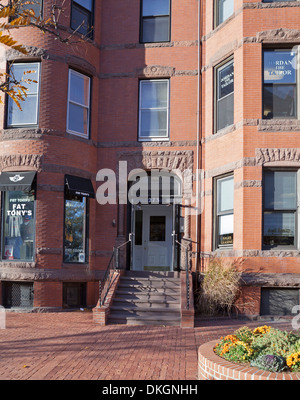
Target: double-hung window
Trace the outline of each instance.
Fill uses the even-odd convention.
[[[67,132],[83,137],[88,138],[89,134],[90,105],[90,79],[89,77],[71,69],[69,71],[68,105],[67,126]]]
[[[168,125],[169,125],[169,79],[162,79],[160,80],[144,80],[140,81],[139,110],[139,140],[164,140],[168,139],[169,133]]]
[[[297,213],[298,215],[297,184],[297,171],[291,171],[277,170],[279,171],[266,170],[264,174],[264,188],[263,192],[264,196],[263,201],[264,205],[263,224],[263,243],[264,247],[271,248],[280,246],[297,247],[296,239]]]
[[[93,0],[72,0],[71,17],[71,28],[76,31],[89,38],[93,38],[93,27],[92,29],[93,21]]]
[[[233,224],[234,216],[234,179],[233,175],[229,175],[216,179],[215,184],[216,197],[215,198],[215,212],[216,216],[215,225],[215,248],[228,246],[231,247],[233,246],[233,240],[234,228]]]
[[[165,42],[170,41],[170,0],[141,0],[141,25],[140,40],[142,43]]]
[[[234,0],[216,0],[216,26],[220,25],[223,22],[229,18],[234,12]]]
[[[224,128],[233,124],[234,120],[234,64],[233,60],[231,60],[216,68],[216,113],[215,117],[216,121],[216,132]]]
[[[40,67],[40,63],[15,63],[11,65],[9,73],[11,82],[12,81],[20,82],[21,85],[27,88],[26,95],[23,101],[19,101],[21,109],[18,106],[14,100],[10,97],[8,97],[7,112],[7,127],[14,127],[32,125],[38,125],[39,93],[39,85]]]
[[[264,84],[263,91],[263,117],[267,119],[278,118],[297,118],[298,113],[297,110],[298,106],[297,95],[297,69],[295,64],[297,61],[297,51],[284,49],[280,50],[264,50],[263,54],[264,70],[264,75],[263,80]]]

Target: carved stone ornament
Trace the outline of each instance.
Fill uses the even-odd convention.
[[[257,33],[257,37],[256,35],[257,42],[299,42],[300,44],[300,30],[290,29],[280,28],[278,29],[270,30]]]
[[[262,165],[268,162],[278,162],[282,161],[295,162],[300,163],[300,148],[259,148],[261,149],[256,149],[256,165]]]
[[[40,171],[41,167],[41,163],[42,155],[30,154],[12,154],[8,155],[0,156],[0,170],[2,171],[7,168],[12,167],[29,167],[38,171]]]
[[[174,67],[164,66],[155,65],[151,65],[136,70],[136,76],[141,77],[170,77],[175,75],[175,69]]]

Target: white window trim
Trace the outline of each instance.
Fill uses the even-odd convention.
[[[14,63],[10,66],[16,65],[20,66],[26,66],[26,68],[24,68],[24,73],[25,71],[34,70],[29,66],[36,65],[37,65],[37,73],[38,79],[37,88],[37,92],[30,93],[30,84],[29,87],[29,93],[27,93],[27,97],[32,96],[37,96],[37,104],[36,109],[35,122],[26,123],[18,124],[9,124],[8,121],[8,115],[7,113],[6,119],[6,123],[7,127],[12,128],[31,126],[38,126],[39,120],[39,116],[40,94],[40,70],[41,72],[40,62],[30,62],[28,63]],[[8,99],[8,103],[14,100],[9,97]],[[22,102],[20,102],[21,108],[22,106]],[[26,74],[25,77],[26,79]]]
[[[67,116],[67,126],[66,131],[71,134],[77,136],[89,139],[90,121],[90,97],[91,81],[90,77],[84,74],[78,72],[70,68],[69,70],[68,81],[68,95]],[[70,86],[71,78],[70,80],[72,73],[81,77],[88,78],[89,82],[88,95],[88,105],[86,105],[70,100]],[[71,103],[80,107],[83,108],[87,109],[87,134],[86,134],[69,129],[69,104]]]
[[[170,80],[168,79],[144,79],[139,81],[139,117],[138,136],[138,140],[141,141],[169,141],[170,134],[169,129],[169,125],[170,111],[169,107],[170,103]],[[166,109],[167,113],[167,125],[166,129],[167,133],[166,136],[151,136],[147,137],[143,136],[140,135],[141,129],[141,111],[143,110],[141,106],[142,95],[141,94],[142,89],[142,85],[141,83],[146,81],[149,82],[167,82],[167,107],[163,108],[150,108],[160,110]]]

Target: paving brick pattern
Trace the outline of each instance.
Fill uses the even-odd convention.
[[[239,327],[246,324],[246,321],[222,319],[213,320],[200,320],[196,319],[195,328],[182,328],[170,326],[146,326],[112,325],[101,327],[93,322],[91,312],[83,311],[79,312],[45,313],[15,313],[11,312],[6,314],[6,329],[0,329],[0,380],[193,380],[197,379],[197,355],[200,344],[217,339],[221,336],[232,332]],[[290,322],[275,324],[283,329],[292,330]],[[247,323],[248,326],[264,325],[265,321]]]

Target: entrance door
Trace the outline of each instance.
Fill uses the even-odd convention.
[[[132,250],[133,250],[132,259],[132,270],[167,271],[173,271],[172,246],[173,242],[172,237],[172,206],[160,205],[144,205],[135,210],[134,222],[135,220],[134,229],[135,237]]]

